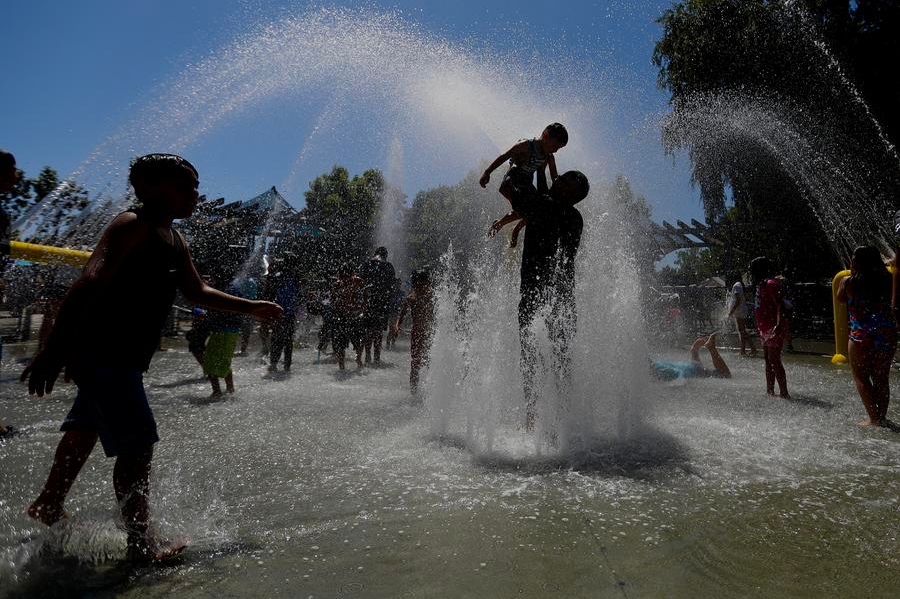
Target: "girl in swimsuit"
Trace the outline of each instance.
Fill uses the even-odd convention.
[[[883,426],[888,423],[886,416],[889,402],[889,386],[890,368],[897,345],[897,327],[891,308],[892,278],[883,261],[879,251],[874,246],[862,246],[855,249],[851,262],[851,275],[840,281],[837,296],[838,300],[847,303],[849,320],[849,333],[848,354],[855,384],[868,416],[858,424]]]
[[[786,381],[786,374],[781,356],[789,324],[787,316],[784,312],[782,283],[780,279],[776,278],[773,264],[768,258],[760,256],[752,260],[750,264],[751,277],[756,287],[756,306],[754,314],[760,338],[763,345],[767,394],[774,395],[774,387],[777,380],[781,398],[789,398]]]

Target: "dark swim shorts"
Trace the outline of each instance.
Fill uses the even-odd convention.
[[[139,369],[116,367],[96,367],[80,373],[77,379],[78,392],[73,406],[59,430],[65,431],[76,430],[98,432],[105,454],[110,457],[123,454],[143,452],[159,440],[156,423],[143,386],[142,373]]]

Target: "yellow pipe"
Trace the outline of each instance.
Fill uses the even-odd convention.
[[[852,273],[850,270],[842,270],[835,275],[832,282],[835,346],[835,352],[830,361],[834,364],[842,364],[847,363],[848,343],[849,328],[847,307],[845,302],[840,302],[837,296],[837,292],[841,281]]]
[[[10,257],[14,259],[20,259],[40,263],[83,267],[93,252],[87,251],[41,245],[17,241],[10,241]]]
[[[845,302],[840,302],[837,298],[837,293],[840,282],[842,280],[851,274],[851,270],[842,270],[836,274],[832,282],[834,322],[835,342],[835,352],[831,360],[833,364],[843,364],[848,362],[847,356],[848,350],[849,328],[847,307]],[[893,275],[894,269],[894,264],[888,264],[887,268]]]

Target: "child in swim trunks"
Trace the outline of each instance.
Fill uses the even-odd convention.
[[[417,270],[411,275],[412,289],[402,302],[400,311],[392,327],[396,334],[399,330],[407,313],[411,314],[412,326],[410,333],[410,353],[411,357],[410,372],[410,388],[413,396],[418,396],[420,375],[422,370],[427,367],[434,326],[435,297],[430,274],[428,270]]]
[[[204,349],[202,363],[204,372],[211,384],[212,390],[211,398],[218,398],[222,396],[220,378],[224,379],[227,393],[235,392],[233,377],[232,362],[243,323],[242,315],[218,310],[210,310],[207,314],[210,333]],[[238,295],[237,290],[233,285],[227,285],[224,290],[229,294]]]
[[[545,170],[549,168],[551,183],[558,177],[554,154],[568,143],[568,132],[561,123],[552,123],[543,130],[540,138],[520,141],[507,151],[496,158],[485,170],[478,183],[485,188],[490,179],[490,174],[504,162],[509,161],[510,166],[499,188],[500,193],[512,203],[514,199],[523,195],[534,195],[539,192],[546,193],[548,186]],[[516,247],[519,233],[526,223],[525,219],[513,211],[494,221],[489,231],[490,236],[494,235],[507,224],[518,221],[511,235],[509,247]],[[533,182],[537,172],[537,188]]]
[[[215,309],[243,313],[267,320],[275,319],[283,312],[276,303],[239,298],[214,289],[200,279],[183,236],[171,226],[174,220],[190,217],[199,200],[197,170],[187,160],[172,154],[149,154],[132,161],[129,180],[142,207],[120,213],[104,231],[80,278],[74,283],[64,299],[46,345],[23,372],[20,379],[28,382],[29,393],[41,396],[50,392],[64,367],[78,387],[77,397],[61,428],[63,432],[44,489],[28,509],[29,516],[49,526],[68,516],[63,506],[69,490],[99,438],[107,456],[116,458],[112,481],[127,533],[128,556],[138,561],[164,560],[182,550],[185,544],[161,540],[152,532],[149,511],[150,475],[154,444],[158,441],[157,426],[141,379],[159,345],[160,334],[179,288],[188,301]]]

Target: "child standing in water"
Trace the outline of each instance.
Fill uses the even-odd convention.
[[[210,333],[202,357],[202,364],[204,373],[210,382],[212,389],[211,398],[218,398],[222,396],[222,391],[219,378],[224,379],[227,393],[235,392],[233,377],[232,362],[240,334],[242,324],[242,315],[218,310],[210,310],[206,315]],[[228,285],[224,290],[231,295],[238,295],[237,290],[233,285]]]
[[[159,439],[156,424],[145,393],[142,377],[159,345],[160,334],[179,288],[188,301],[215,309],[250,314],[260,319],[276,319],[283,311],[276,303],[243,299],[212,288],[200,279],[185,240],[172,226],[173,220],[189,217],[198,203],[198,171],[186,160],[173,154],[149,154],[132,161],[129,180],[142,207],[121,213],[106,228],[80,278],[73,284],[62,304],[46,345],[21,375],[21,381],[28,381],[29,394],[49,394],[64,367],[78,386],[78,395],[60,430],[64,432],[43,490],[27,510],[29,516],[49,526],[68,516],[63,506],[68,492],[99,438],[107,456],[115,457],[113,484],[127,534],[128,557],[142,561],[163,560],[183,550],[184,543],[160,540],[152,531],[149,510],[150,471],[154,445]]]
[[[412,324],[410,336],[411,367],[410,372],[410,387],[413,395],[417,395],[420,372],[427,365],[433,332],[435,300],[429,272],[425,270],[414,271],[411,277],[412,289],[403,301],[399,314],[392,328],[396,336],[408,311],[412,316]]]
[[[874,246],[862,246],[855,249],[851,262],[851,275],[840,281],[837,294],[837,300],[847,303],[849,319],[849,332],[848,353],[854,381],[869,418],[858,423],[865,426],[884,426],[888,424],[887,413],[890,396],[890,370],[897,343],[897,325],[891,310],[892,276],[885,266],[879,251]]]
[[[509,161],[510,166],[499,188],[500,193],[512,204],[514,200],[524,195],[533,195],[537,192],[546,193],[548,186],[545,169],[549,169],[552,184],[558,176],[554,154],[568,143],[568,132],[561,123],[552,123],[543,130],[540,138],[520,141],[507,151],[496,158],[485,170],[479,182],[485,188],[490,179],[490,174],[504,162]],[[516,247],[519,233],[526,223],[525,219],[513,211],[493,222],[489,232],[491,237],[510,222],[519,221],[511,234],[510,247]],[[537,172],[537,189],[533,182]]]
[[[734,282],[729,295],[728,318],[733,318],[735,322],[739,337],[740,345],[740,355],[744,356],[748,354],[748,347],[750,351],[750,355],[755,355],[757,351],[750,340],[746,325],[749,314],[749,309],[741,274],[736,272],[731,275]]]
[[[760,340],[763,346],[767,395],[774,395],[775,381],[777,381],[781,398],[789,398],[786,381],[786,374],[782,360],[782,352],[789,326],[788,318],[784,305],[784,295],[781,279],[775,277],[774,266],[768,258],[761,256],[752,260],[749,268],[752,280],[756,287],[756,306],[754,314]]]
[[[0,194],[4,194],[13,190],[20,178],[21,174],[17,167],[14,155],[7,151],[0,149]],[[2,207],[0,207],[0,275],[5,269],[10,249],[10,231],[11,219]],[[6,424],[0,418],[0,437],[14,432],[14,428]],[[0,337],[0,354],[2,354],[2,337]]]
[[[339,370],[345,370],[345,353],[347,348],[351,343],[356,353],[356,364],[360,369],[363,365],[362,357],[364,328],[363,314],[365,307],[364,293],[363,289],[365,282],[354,273],[353,269],[349,263],[343,263],[339,269],[338,276],[331,289],[332,325],[332,348],[337,358]]]

